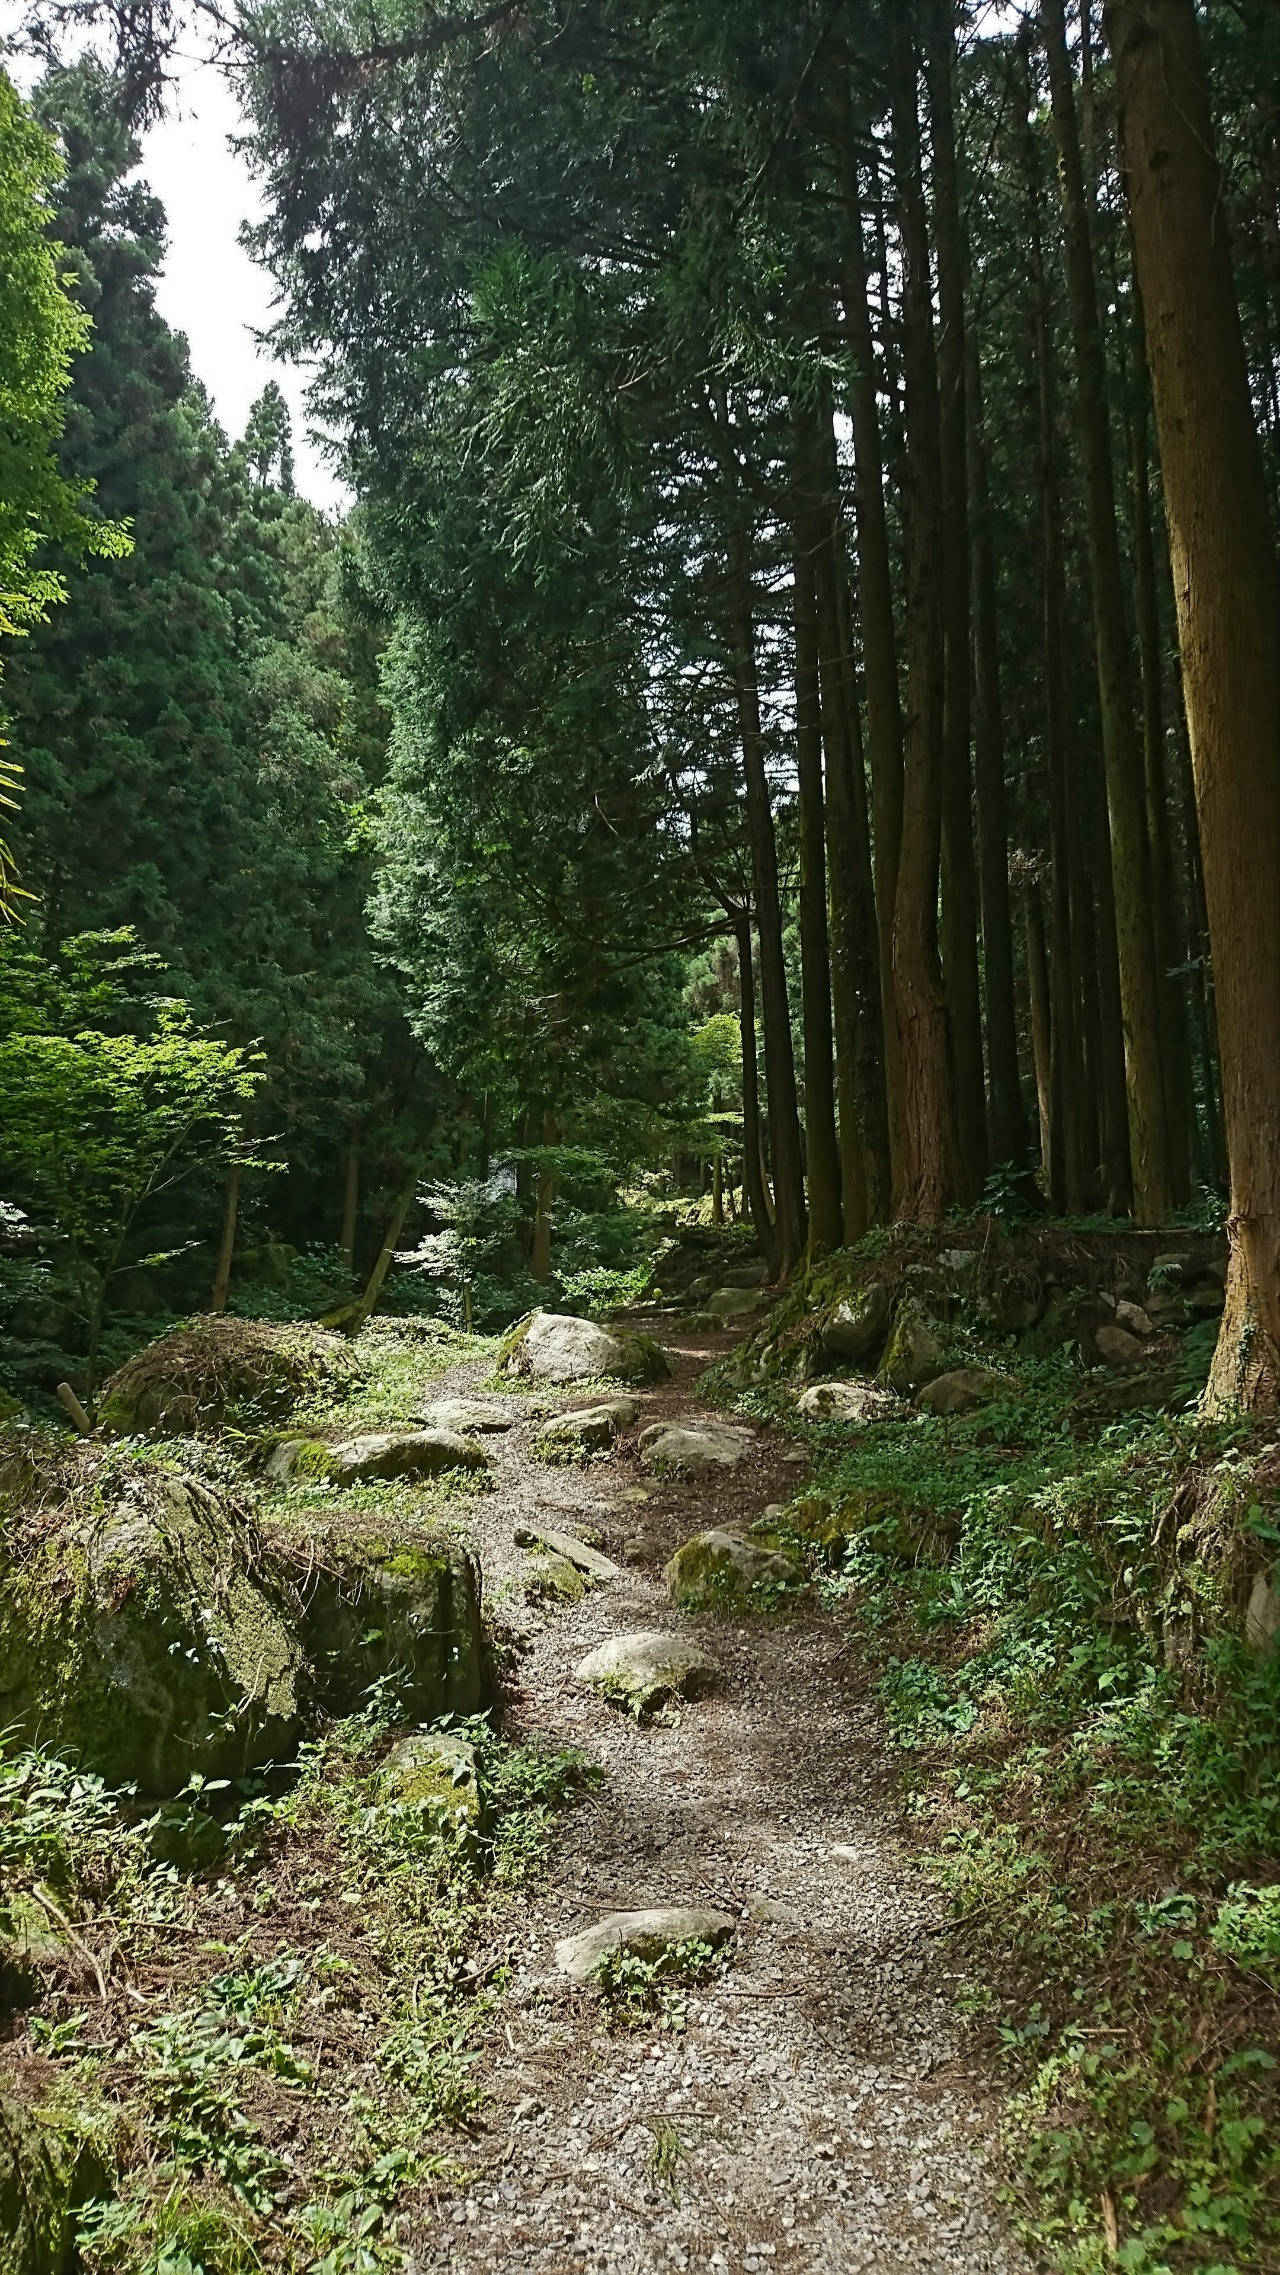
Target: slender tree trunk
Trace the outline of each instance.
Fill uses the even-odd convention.
[[[1280,806],[1280,576],[1268,508],[1265,469],[1253,417],[1207,85],[1193,0],[1107,0],[1103,17],[1116,73],[1121,138],[1138,279],[1145,309],[1215,980],[1231,1195],[1228,1298],[1207,1396],[1213,1406],[1274,1407],[1280,1399]]]
[[[235,1244],[241,1166],[240,1161],[233,1161],[228,1167],[223,1225],[211,1297],[210,1308],[213,1313],[220,1313],[226,1310]]]
[[[1165,1119],[1159,988],[1141,749],[1137,739],[1117,521],[1103,343],[1073,78],[1065,33],[1064,0],[1040,0],[1062,195],[1069,307],[1076,373],[1076,401],[1081,445],[1116,908],[1116,924],[1124,1024],[1135,1217],[1142,1224],[1158,1223],[1167,1214],[1171,1198]]]
[[[1013,939],[1009,879],[1004,737],[1000,682],[997,592],[977,334],[970,330],[966,344],[974,512],[973,523],[975,711],[975,772],[989,1085],[989,1146],[992,1163],[1024,1164],[1027,1140],[1019,1075]]]
[[[901,1081],[896,1010],[893,989],[893,930],[903,811],[903,730],[873,335],[862,207],[851,115],[846,108],[844,144],[845,262],[843,297],[846,337],[851,357],[849,406],[854,448],[854,505],[858,560],[858,601],[866,697],[874,834],[874,887],[893,1194],[900,1192],[904,1183],[905,1139],[901,1123]],[[873,1221],[882,1221],[875,1198],[869,1198]]]
[[[358,1218],[360,1172],[360,1157],[359,1148],[353,1136],[349,1141],[345,1158],[344,1190],[340,1240],[341,1251],[348,1271],[353,1275]]]
[[[940,326],[937,348],[942,529],[941,585],[944,640],[944,688],[941,907],[942,960],[953,1065],[958,1147],[958,1197],[971,1203],[979,1199],[987,1167],[987,1135],[977,943],[978,903],[974,853],[971,757],[969,525],[964,297],[967,260],[960,204],[953,105],[954,0],[927,0],[927,69],[932,148],[933,210]]]
[[[813,515],[802,495],[812,454],[803,450],[796,471],[794,510],[794,616],[797,780],[800,866],[799,898],[805,1110],[808,1175],[809,1259],[813,1260],[842,1243],[843,1227],[840,1158],[835,1115],[835,1068],[832,1032],[832,973],[828,921],[818,629],[814,586]]]
[[[1092,737],[1082,754],[1077,743],[1081,827],[1077,833],[1082,867],[1086,863],[1092,881],[1091,900],[1097,905],[1094,934],[1099,1035],[1099,1109],[1102,1183],[1105,1205],[1111,1214],[1128,1215],[1132,1206],[1132,1180],[1123,1022],[1110,835],[1102,755]]]
[[[904,755],[903,823],[894,924],[894,985],[900,1040],[908,1169],[900,1209],[907,1221],[937,1223],[950,1205],[956,1189],[956,1134],[944,1003],[937,947],[937,904],[940,856],[943,758],[943,631],[939,574],[941,555],[941,481],[938,396],[928,239],[921,166],[914,6],[898,0],[890,21],[891,106],[894,158],[903,254],[902,312],[906,385],[906,523],[908,693]]]
[[[802,1149],[785,966],[774,825],[761,726],[754,631],[746,566],[736,538],[733,542],[733,630],[736,690],[760,950],[761,1002],[780,1274],[786,1278],[804,1255],[806,1234]]]
[[[1052,1086],[1052,1022],[1049,975],[1042,898],[1038,880],[1033,875],[1026,880],[1023,890],[1032,1040],[1037,1096],[1042,1170],[1047,1186],[1051,1178],[1053,1097]]]
[[[1222,1113],[1222,1090],[1216,1017],[1213,996],[1209,931],[1190,745],[1179,670],[1176,683],[1175,726],[1187,891],[1188,960],[1193,966],[1193,1014],[1199,1046],[1204,1106],[1204,1182],[1215,1192],[1226,1192],[1229,1181]]]
[[[777,1278],[779,1257],[775,1227],[763,1166],[761,1122],[759,1105],[753,948],[750,916],[745,911],[736,913],[735,926],[738,949],[743,1102],[743,1186],[760,1248],[767,1261],[771,1278]]]
[[[478,1154],[478,1178],[483,1182],[489,1179],[491,1168],[493,1129],[493,1101],[491,1092],[487,1091],[483,1095]]]
[[[539,1165],[531,1260],[531,1274],[540,1284],[550,1282],[552,1265],[552,1215],[556,1190],[556,1177],[553,1165],[545,1161]],[[544,1147],[553,1147],[558,1141],[558,1126],[554,1117],[548,1113],[544,1118],[542,1140]]]
[[[350,1331],[358,1331],[372,1316],[403,1233],[404,1225],[416,1197],[422,1162],[416,1161],[397,1200],[378,1256],[362,1294],[355,1304],[343,1307],[332,1319]]]

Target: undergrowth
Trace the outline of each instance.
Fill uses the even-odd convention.
[[[959,2002],[997,2048],[1009,2074],[1008,2189],[1022,2236],[1042,2264],[1076,2275],[1116,2266],[1153,2275],[1234,2275],[1280,2267],[1280,1861],[1280,1654],[1260,1655],[1243,1645],[1241,1579],[1277,1532],[1276,1449],[1243,1426],[1141,1413],[1102,1423],[1081,1403],[1081,1373],[1065,1358],[1016,1361],[1017,1390],[950,1421],[904,1410],[859,1430],[811,1429],[820,1475],[779,1528],[801,1544],[835,1538],[837,1563],[817,1570],[827,1605],[857,1633],[889,1735],[902,1754],[907,1805],[927,1864],[949,1897],[965,1971]],[[735,1402],[796,1430],[793,1400],[776,1385]]]
[[[431,1799],[415,1804],[383,1785],[381,1767],[394,1733],[375,1707],[303,1749],[289,1790],[196,1795],[229,1806],[221,1865],[194,1876],[154,1860],[151,1820],[134,1801],[34,1750],[0,1754],[0,1942],[25,1954],[16,2050],[46,2126],[112,2135],[111,2171],[79,2209],[76,2249],[84,2275],[240,2275],[264,2265],[291,2275],[372,2275],[402,2267],[434,2217],[434,2197],[470,2170],[485,2098],[478,2067],[488,2019],[521,1937],[518,1891],[544,1859],[555,1813],[570,1803],[589,1773],[576,1753],[507,1744],[483,1717],[447,1726],[475,1748],[481,1831]]]

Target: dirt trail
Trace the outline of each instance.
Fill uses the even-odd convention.
[[[657,2275],[658,2270],[965,2270],[967,2275],[1027,2269],[996,2204],[989,2152],[994,2094],[957,2046],[940,1915],[894,1839],[893,1775],[835,1627],[818,1613],[693,1624],[724,1670],[717,1693],[684,1709],[678,1724],[638,1727],[572,1681],[578,1659],[610,1634],[681,1624],[662,1588],[661,1564],[678,1542],[709,1522],[750,1519],[802,1478],[795,1451],[765,1431],[744,1467],[716,1482],[655,1487],[643,1501],[633,1434],[610,1459],[576,1471],[534,1463],[525,1425],[495,1443],[499,1490],[480,1505],[477,1525],[490,1600],[516,1608],[529,1562],[511,1543],[519,1519],[598,1525],[611,1551],[644,1559],[572,1608],[520,1614],[532,1637],[511,1715],[516,1729],[574,1742],[603,1768],[603,1783],[565,1822],[553,1869],[529,1899],[520,1977],[496,2016],[484,2057],[495,2122],[484,2175],[419,2256],[419,2269],[462,2275],[525,2269],[580,2275]],[[613,1910],[710,1901],[740,1916],[740,1935],[725,1973],[691,1997],[685,2033],[605,2033],[595,1998],[555,1975],[553,1942]],[[699,1412],[691,1384],[722,1343],[670,1335],[674,1381],[644,1395],[641,1422]],[[477,1370],[458,1369],[432,1392],[468,1388]]]

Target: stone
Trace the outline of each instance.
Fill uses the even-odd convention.
[[[727,1286],[719,1289],[705,1301],[704,1311],[707,1318],[720,1323],[729,1323],[753,1317],[765,1307],[770,1299],[763,1288],[746,1289]]]
[[[364,1528],[361,1518],[338,1511],[320,1526],[304,1532],[275,1528],[270,1547],[277,1566],[291,1578],[301,1602],[300,1631],[310,1665],[310,1695],[326,1713],[340,1717],[358,1712],[377,1686],[394,1691],[405,1719],[433,1721],[449,1713],[471,1714],[487,1703],[490,1689],[483,1639],[479,1564],[473,1547],[450,1532],[424,1529],[395,1539]]]
[[[801,1392],[797,1400],[797,1410],[806,1420],[856,1427],[865,1425],[900,1410],[900,1403],[894,1394],[865,1382],[829,1379],[815,1382]]]
[[[1273,1650],[1280,1635],[1280,1591],[1274,1575],[1259,1572],[1253,1584],[1246,1611],[1245,1640],[1251,1649],[1266,1655]]]
[[[916,1394],[916,1405],[938,1416],[952,1416],[961,1414],[1003,1394],[1008,1394],[1016,1387],[1008,1377],[987,1369],[963,1366],[935,1377]]]
[[[1153,1333],[1153,1322],[1146,1309],[1136,1302],[1122,1299],[1117,1302],[1115,1316],[1117,1325],[1133,1335],[1143,1339]]]
[[[517,1546],[549,1550],[577,1567],[591,1578],[602,1581],[621,1577],[620,1568],[594,1546],[579,1537],[556,1528],[540,1526],[526,1521],[514,1527],[513,1538]]]
[[[901,1305],[877,1377],[878,1384],[903,1396],[911,1395],[942,1370],[942,1347],[930,1324],[912,1302],[904,1301]]]
[[[525,1589],[526,1600],[533,1604],[555,1601],[570,1603],[580,1602],[586,1594],[589,1583],[588,1578],[575,1562],[554,1553],[539,1558],[526,1580]]]
[[[339,1484],[436,1476],[452,1470],[488,1471],[491,1459],[473,1439],[440,1428],[419,1431],[367,1434],[338,1445],[331,1450],[330,1477]]]
[[[299,1734],[304,1658],[288,1596],[265,1575],[263,1538],[242,1507],[197,1481],[146,1465],[124,1473],[101,1468],[101,1448],[83,1448],[84,1473],[62,1501],[44,1504],[28,1536],[11,1526],[8,1563],[0,1579],[0,1720],[118,1786],[133,1783],[144,1796],[171,1797],[193,1777],[232,1778],[290,1754]]]
[[[576,1669],[576,1679],[626,1708],[638,1719],[662,1702],[675,1697],[694,1698],[713,1686],[720,1672],[717,1662],[694,1639],[659,1631],[649,1631],[612,1638],[588,1654]]]
[[[514,1417],[492,1401],[472,1398],[446,1398],[429,1404],[421,1414],[412,1417],[429,1429],[440,1430],[457,1435],[487,1435],[507,1432],[514,1427]]]
[[[43,2110],[7,2092],[0,2096],[0,2275],[61,2275],[80,2261],[76,2248],[77,2213],[82,2205],[112,2193],[109,2146],[110,2120],[104,2111],[95,2129],[86,2109]]]
[[[1119,1371],[1126,1371],[1140,1364],[1144,1356],[1142,1341],[1119,1325],[1104,1324],[1096,1329],[1094,1340],[1098,1353],[1107,1365]]]
[[[575,1983],[587,1983],[608,1954],[622,1949],[651,1964],[674,1952],[681,1945],[698,1942],[718,1951],[732,1938],[736,1923],[728,1913],[705,1907],[676,1907],[612,1913],[592,1927],[556,1941],[555,1958],[557,1969]]]
[[[799,1588],[807,1577],[797,1557],[734,1530],[711,1529],[696,1535],[682,1545],[668,1563],[664,1574],[673,1603],[681,1610],[699,1612],[749,1608],[752,1589],[778,1587]]]
[[[97,1412],[100,1424],[118,1434],[170,1436],[213,1433],[229,1426],[249,1431],[280,1423],[307,1394],[344,1387],[358,1376],[362,1365],[354,1349],[342,1336],[300,1323],[283,1324],[218,1314],[198,1319],[151,1344],[128,1360],[104,1385]]]
[[[768,1272],[767,1264],[762,1260],[748,1265],[724,1270],[719,1276],[719,1285],[726,1289],[759,1289],[766,1283]],[[716,1284],[710,1280],[707,1284],[708,1289]]]
[[[400,1740],[390,1751],[379,1778],[379,1793],[384,1802],[430,1815],[445,1830],[472,1846],[482,1827],[483,1812],[474,1745],[448,1732],[422,1731]]]
[[[606,1328],[580,1317],[536,1311],[506,1337],[498,1355],[502,1372],[557,1384],[612,1378],[633,1384],[663,1381],[670,1371],[664,1354],[652,1339],[629,1331]]]
[[[696,1476],[718,1468],[733,1469],[745,1458],[754,1441],[754,1433],[747,1428],[715,1422],[680,1424],[656,1423],[642,1432],[638,1443],[641,1468],[656,1475],[683,1477]]]
[[[1186,1303],[1192,1314],[1198,1317],[1220,1316],[1225,1307],[1225,1292],[1223,1284],[1214,1276],[1206,1276],[1195,1281],[1186,1292]]]
[[[266,1464],[266,1475],[273,1482],[287,1486],[326,1482],[333,1477],[332,1449],[323,1441],[312,1438],[283,1439],[273,1447]]]
[[[619,1434],[634,1424],[640,1411],[637,1402],[629,1397],[597,1403],[590,1407],[559,1415],[545,1424],[534,1441],[535,1458],[550,1462],[566,1462],[585,1459],[592,1452],[607,1451]]]
[[[818,1340],[821,1351],[828,1357],[857,1365],[869,1365],[881,1351],[888,1333],[890,1317],[888,1293],[883,1284],[876,1281],[862,1291],[853,1292],[839,1303],[820,1328]]]

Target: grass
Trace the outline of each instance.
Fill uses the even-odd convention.
[[[464,1838],[439,1811],[384,1798],[378,1773],[394,1731],[373,1711],[304,1749],[287,1791],[239,1793],[221,1866],[191,1877],[153,1861],[146,1819],[131,1800],[35,1751],[0,1757],[0,1856],[8,1905],[48,1889],[67,1928],[44,1951],[16,2044],[49,2121],[112,2127],[114,2177],[80,2210],[77,2249],[85,2275],[236,2275],[263,2265],[294,2275],[371,2275],[398,2267],[433,2223],[435,2198],[470,2169],[485,2097],[479,2069],[487,2025],[521,1931],[519,1890],[544,1861],[556,1814],[573,1800],[587,1773],[574,1753],[508,1744],[483,1719],[448,1726],[474,1744],[485,1819],[482,1839]]]
[[[948,1896],[962,1968],[958,2003],[1007,2073],[1007,2190],[1016,2225],[1038,2264],[1077,2275],[1117,2266],[1158,2275],[1239,2275],[1280,2266],[1280,1655],[1260,1659],[1238,1640],[1243,1542],[1276,1534],[1276,1449],[1251,1428],[1141,1412],[1107,1421],[1090,1408],[1088,1382],[1066,1356],[1033,1361],[952,1329],[957,1357],[1014,1367],[1017,1391],[949,1421],[907,1411],[858,1430],[810,1428],[819,1475],[781,1524],[800,1546],[832,1530],[845,1545],[835,1567],[814,1560],[825,1602],[858,1641],[890,1739],[902,1759],[904,1803],[922,1860]],[[710,1386],[744,1410],[797,1430],[793,1401],[778,1385],[736,1393],[730,1367]]]

